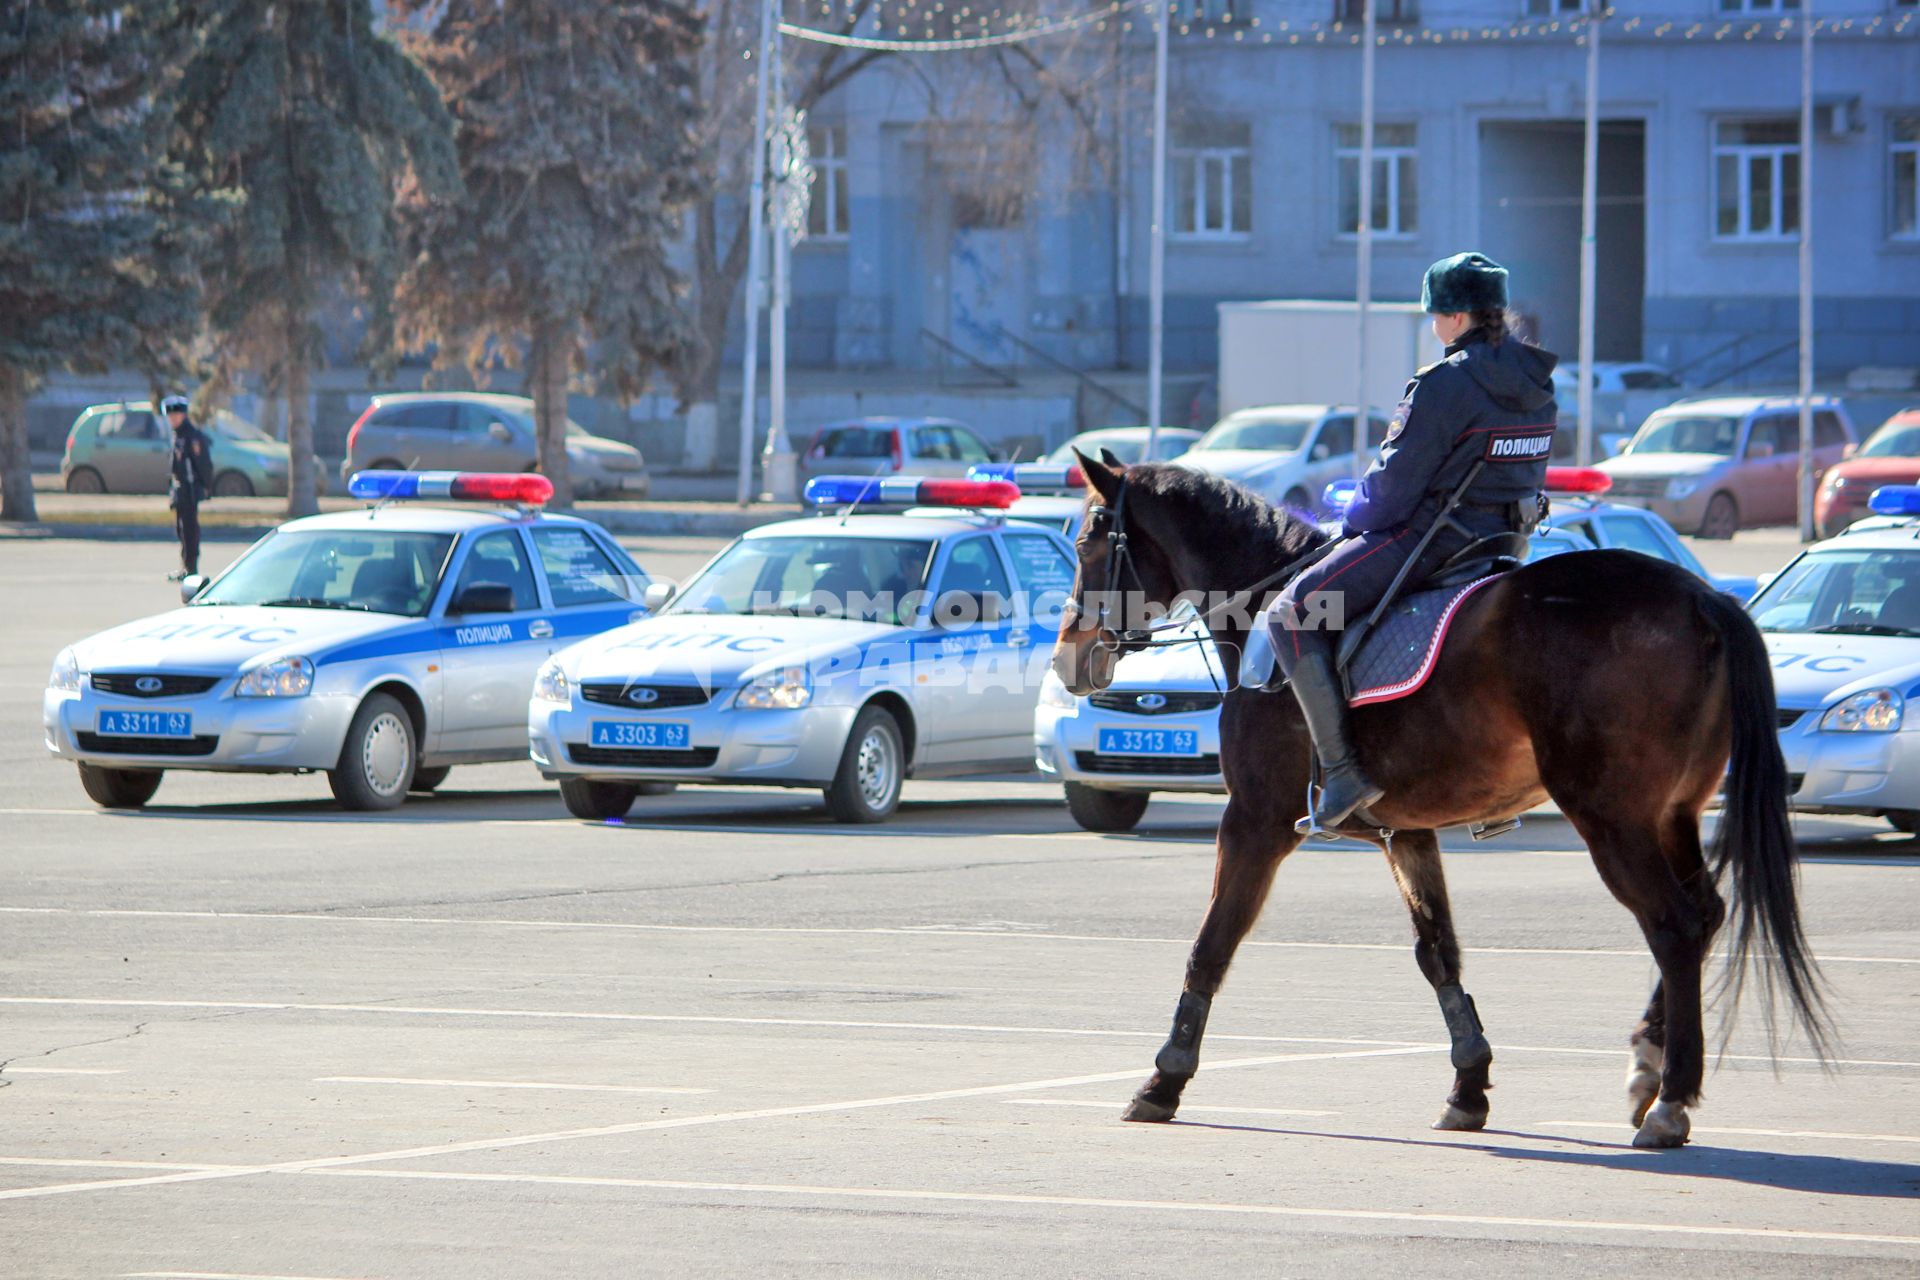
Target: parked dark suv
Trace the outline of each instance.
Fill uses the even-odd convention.
[[[525,397],[473,392],[451,393],[403,393],[376,396],[349,433],[342,478],[362,469],[417,469],[515,472],[534,469],[537,455],[533,402]],[[644,498],[651,486],[643,455],[634,446],[593,435],[569,420],[566,446],[574,489],[580,497],[626,496]]]

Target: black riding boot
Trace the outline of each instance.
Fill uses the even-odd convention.
[[[1322,784],[1313,814],[1295,824],[1298,831],[1306,835],[1318,828],[1335,828],[1355,812],[1379,800],[1385,792],[1368,780],[1357,764],[1348,736],[1348,707],[1330,655],[1318,652],[1302,653],[1291,675],[1292,687],[1305,716],[1321,766]]]

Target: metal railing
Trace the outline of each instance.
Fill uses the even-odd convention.
[[[1097,394],[1129,412],[1144,424],[1148,419],[1148,413],[1145,407],[1098,381],[1082,370],[1052,355],[1043,349],[1000,326],[996,326],[1000,337],[1028,355],[1055,370],[1072,376],[1084,390]]]
[[[920,338],[935,349],[941,356],[942,384],[947,385],[945,380],[952,367],[951,361],[954,357],[996,385],[1013,389],[1021,385],[1012,371],[989,364],[941,335],[923,327],[919,331]]]

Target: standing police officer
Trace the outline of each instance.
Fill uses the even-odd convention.
[[[180,543],[182,570],[173,576],[177,579],[196,574],[198,570],[200,535],[198,505],[209,493],[212,475],[209,438],[189,420],[189,401],[185,396],[174,394],[163,398],[162,407],[172,429],[172,446],[170,466],[169,505],[174,513],[176,535]]]
[[[1529,532],[1536,522],[1557,416],[1551,373],[1558,358],[1509,335],[1507,270],[1479,253],[1462,253],[1433,264],[1423,281],[1422,304],[1446,353],[1444,360],[1420,370],[1409,384],[1380,453],[1362,479],[1344,520],[1344,541],[1287,586],[1270,617],[1275,650],[1302,708],[1322,768],[1322,785],[1313,816],[1323,828],[1335,827],[1385,794],[1360,769],[1349,741],[1346,697],[1335,666],[1337,634],[1318,627],[1322,620],[1341,626],[1360,620],[1378,603],[1444,505],[1477,464],[1486,462],[1452,516],[1469,534],[1440,529],[1407,579],[1412,586],[1478,537],[1507,532]],[[1313,819],[1302,819],[1300,830],[1312,830]]]

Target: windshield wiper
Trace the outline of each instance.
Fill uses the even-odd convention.
[[[346,601],[340,601],[314,597],[288,597],[259,602],[261,607],[272,607],[277,606],[368,611],[373,611],[370,606]]]
[[[1920,637],[1920,632],[1913,629],[1868,622],[1824,624],[1810,630],[1817,634],[1847,634],[1879,636]]]

